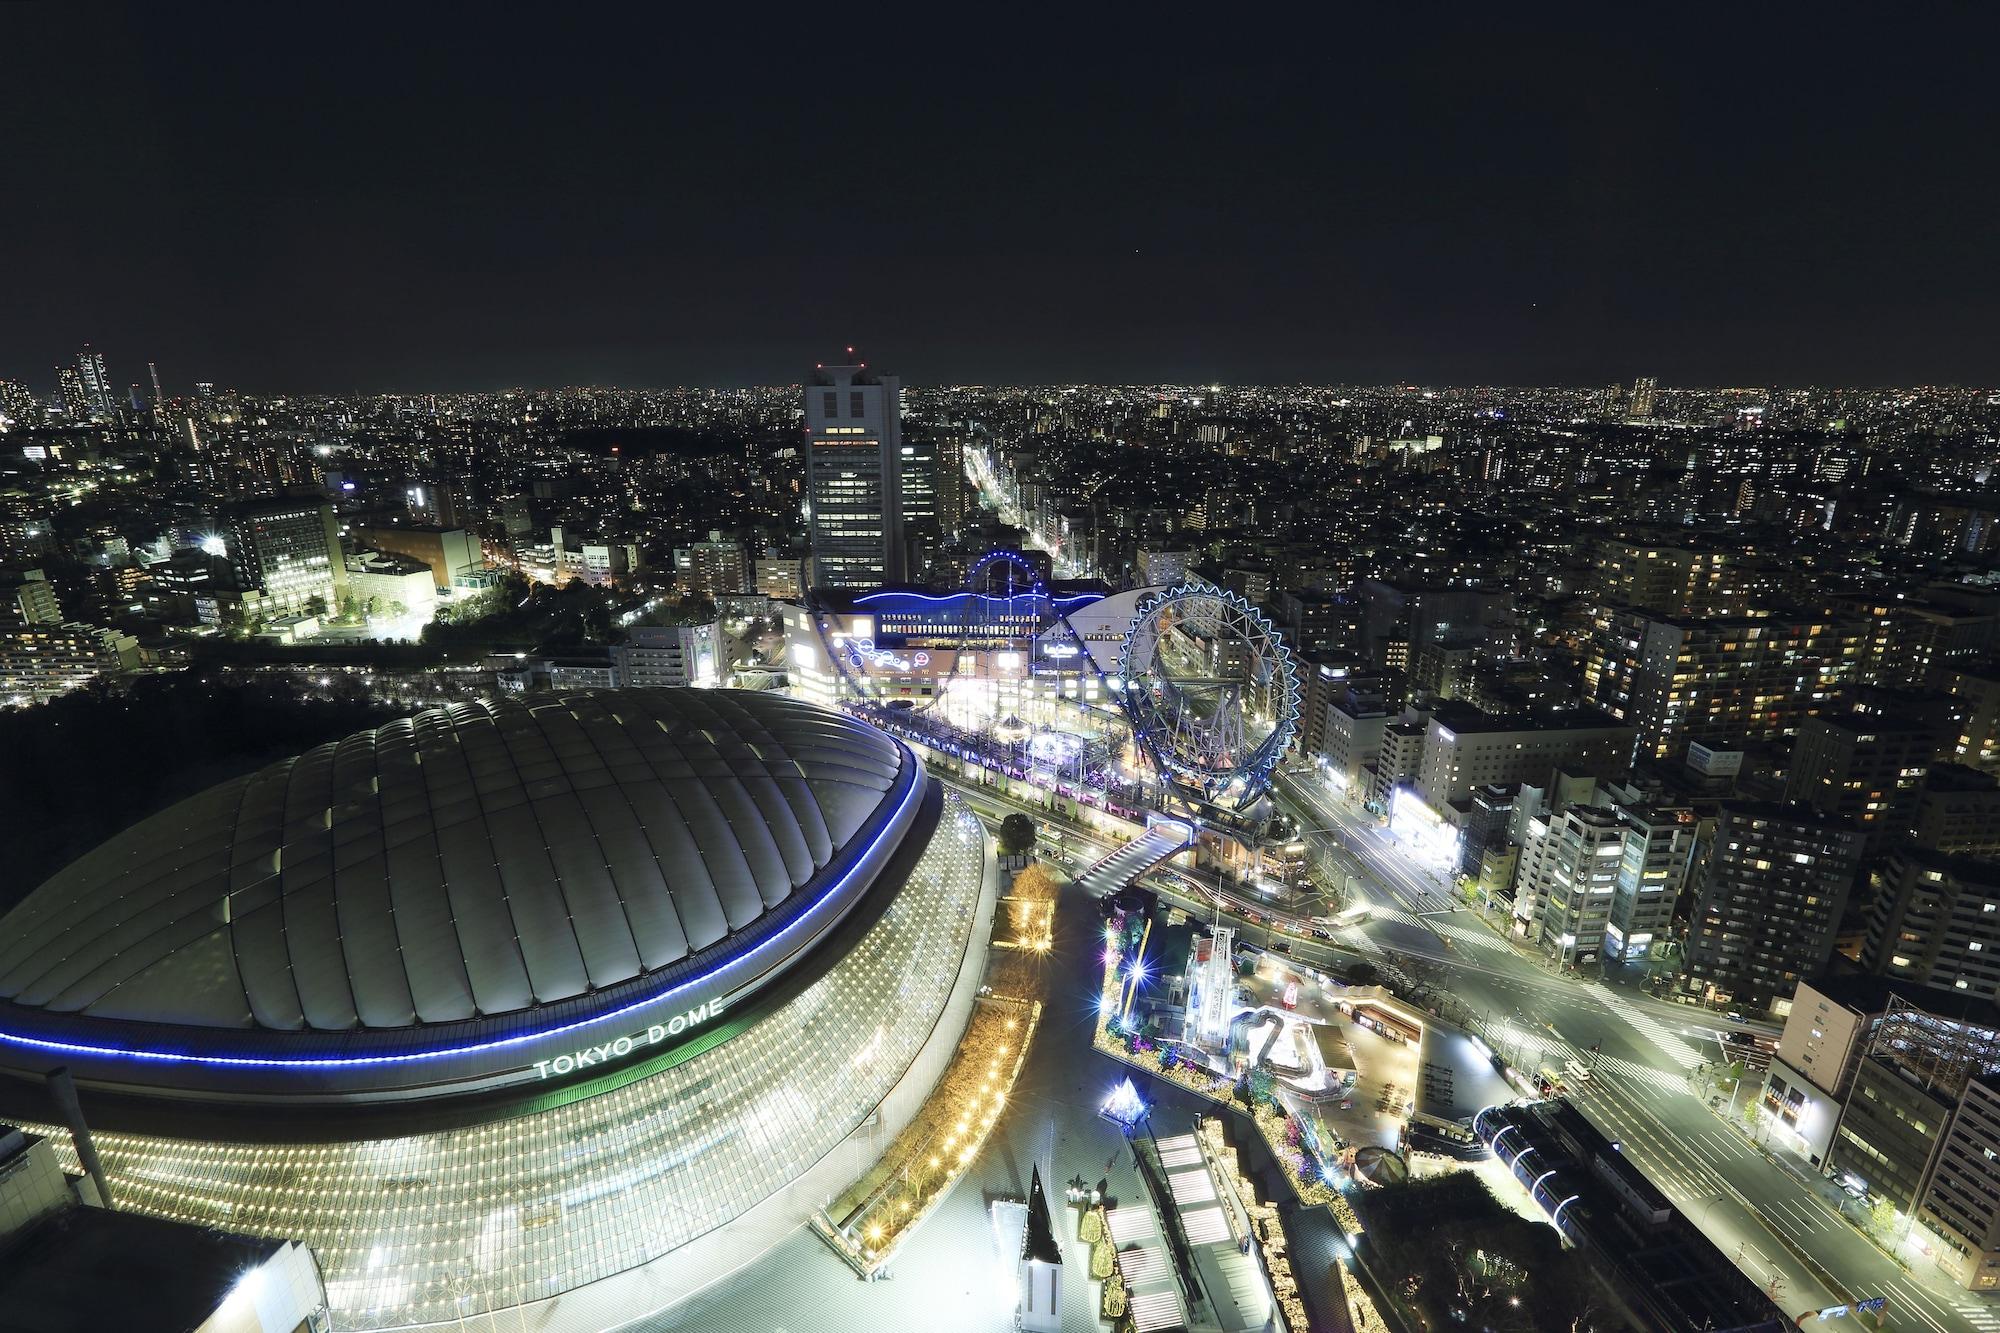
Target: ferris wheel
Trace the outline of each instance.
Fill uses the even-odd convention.
[[[1243,809],[1265,792],[1272,772],[1296,734],[1300,710],[1300,689],[1296,665],[1273,624],[1242,596],[1195,579],[1142,599],[1120,649],[1119,667],[1125,710],[1140,742],[1168,782],[1203,801]]]

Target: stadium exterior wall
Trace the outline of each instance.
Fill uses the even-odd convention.
[[[661,1258],[747,1214],[840,1149],[873,1114],[890,1136],[912,1115],[946,1064],[967,1016],[960,1003],[995,890],[983,830],[965,804],[944,793],[940,817],[913,866],[868,894],[878,912],[824,971],[661,1058],[626,1068],[637,1077],[562,1087],[512,1113],[391,1137],[346,1140],[324,1134],[224,1141],[123,1129],[97,1133],[98,1148],[121,1206],[192,1222],[304,1241],[319,1258],[338,1329],[381,1329],[442,1322],[548,1300]],[[66,1130],[31,1125],[69,1150]]]

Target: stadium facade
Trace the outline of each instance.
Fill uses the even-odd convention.
[[[0,1074],[0,1111],[66,1143],[43,1079],[59,1066],[74,1077],[118,1206],[307,1243],[318,1256],[337,1326],[374,1329],[448,1320],[555,1296],[659,1258],[773,1198],[877,1113],[893,1089],[932,1083],[956,1038],[945,1018],[972,956],[989,857],[979,822],[895,741],[864,723],[772,694],[636,689],[545,695],[437,709],[366,731],[195,796],[135,826],[63,870],[0,921]]]

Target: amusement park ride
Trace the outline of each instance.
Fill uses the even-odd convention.
[[[824,651],[838,673],[842,706],[966,757],[969,745],[1019,775],[1056,788],[1103,794],[1120,804],[1194,820],[1211,836],[1253,852],[1272,814],[1266,796],[1273,773],[1296,736],[1301,708],[1298,669],[1274,625],[1242,596],[1199,580],[1123,595],[1133,609],[1121,635],[1104,616],[1116,605],[1110,598],[1056,595],[1029,561],[1016,551],[995,551],[973,564],[960,591],[948,594],[870,594],[916,599],[936,607],[926,648],[884,644],[889,637],[829,633],[830,616],[816,613]],[[915,677],[928,687],[912,696]]]

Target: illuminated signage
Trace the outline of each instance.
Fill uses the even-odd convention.
[[[714,1019],[722,1013],[725,1002],[719,998],[706,1001],[698,1007],[674,1016],[666,1022],[652,1024],[641,1033],[620,1037],[612,1041],[586,1047],[546,1060],[536,1061],[534,1066],[541,1079],[569,1074],[578,1070],[622,1059],[637,1050],[660,1043]]]

